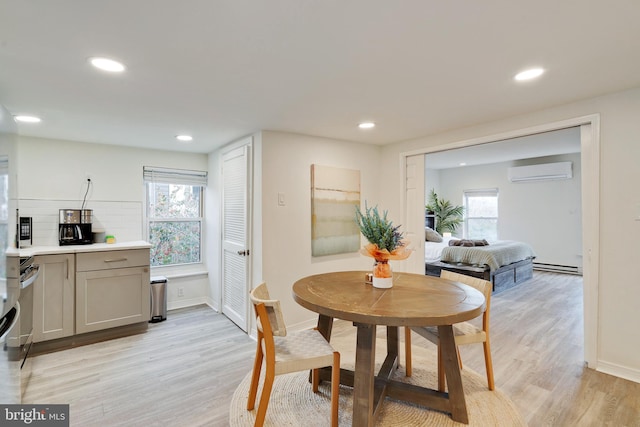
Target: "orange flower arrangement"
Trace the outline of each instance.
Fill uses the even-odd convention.
[[[393,223],[387,219],[387,211],[383,212],[382,217],[379,213],[377,207],[368,208],[365,201],[365,213],[363,214],[357,206],[356,211],[356,220],[362,234],[366,237],[369,242],[360,252],[364,255],[374,258],[376,262],[373,273],[374,277],[381,278],[392,278],[392,273],[391,268],[388,263],[389,260],[402,260],[408,258],[412,251],[406,248],[408,243],[399,230],[400,226],[393,226]]]
[[[361,249],[360,253],[367,256],[374,258],[376,262],[373,273],[375,277],[389,278],[392,277],[392,272],[387,260],[402,260],[408,258],[412,251],[406,248],[407,240],[402,241],[403,246],[397,248],[390,252],[386,249],[382,250],[376,244],[372,243],[367,244]]]

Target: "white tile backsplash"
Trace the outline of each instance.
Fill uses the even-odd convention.
[[[85,209],[93,209],[92,229],[103,229],[106,234],[114,235],[117,241],[121,242],[143,240],[144,231],[143,220],[143,207],[141,202],[113,201],[91,201],[85,204]],[[20,216],[33,217],[33,246],[47,246],[58,245],[59,209],[79,209],[82,205],[82,200],[45,200],[19,199],[18,203]]]

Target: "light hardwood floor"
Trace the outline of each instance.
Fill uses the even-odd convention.
[[[104,427],[123,426],[131,427],[144,426],[228,426],[228,409],[232,394],[243,377],[251,370],[256,343],[226,318],[206,306],[192,308],[170,311],[166,321],[150,325],[146,333],[37,356],[32,361],[33,375],[27,390],[25,403],[70,403],[70,425],[79,427],[98,426]]]
[[[549,273],[535,271],[533,280],[498,294],[492,298],[490,331],[495,379],[496,386],[513,400],[530,426],[640,426],[640,384],[597,372],[585,367],[583,349],[583,306],[582,277],[573,275]],[[460,348],[463,365],[485,375],[484,357],[481,345],[468,345]]]
[[[34,372],[26,397],[26,403],[71,403],[71,426],[224,426],[228,424],[229,403],[236,386],[251,369],[256,343],[228,320],[205,306],[170,311],[167,322],[151,324],[147,333],[38,356],[32,362]],[[513,400],[530,426],[640,426],[640,385],[585,368],[583,361],[582,282],[579,276],[535,272],[533,280],[494,296],[492,300],[491,334],[496,386]],[[482,346],[470,345],[460,349],[464,366],[484,375]],[[346,334],[354,329],[346,322],[338,322],[334,333]],[[432,345],[414,333],[413,345]]]

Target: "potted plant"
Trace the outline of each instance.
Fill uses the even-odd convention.
[[[430,195],[429,202],[425,207],[428,212],[432,212],[435,217],[435,230],[442,235],[445,232],[455,232],[458,227],[462,224],[463,220],[464,206],[455,206],[449,201],[439,197],[432,188]]]
[[[406,242],[403,238],[403,233],[399,232],[400,226],[394,226],[392,222],[387,219],[387,210],[380,215],[377,207],[369,208],[365,201],[365,213],[361,211],[359,206],[356,207],[356,221],[362,234],[369,242],[360,252],[364,255],[369,256],[375,259],[373,274],[373,287],[388,288],[392,286],[392,271],[388,261],[405,259],[410,255],[410,251],[406,247]]]

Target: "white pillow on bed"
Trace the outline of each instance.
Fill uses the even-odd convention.
[[[427,241],[439,243],[443,241],[443,237],[438,232],[434,230],[429,227],[425,227],[425,241]]]

